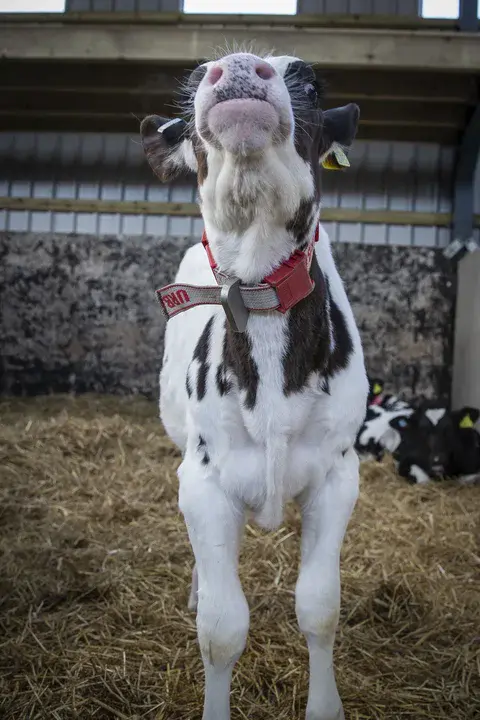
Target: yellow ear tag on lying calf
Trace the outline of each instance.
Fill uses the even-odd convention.
[[[379,395],[382,391],[382,387],[380,384],[376,383],[373,387],[373,392],[375,395]]]
[[[463,429],[468,428],[473,428],[474,424],[470,416],[469,415],[465,415],[462,419],[459,425],[459,427]]]
[[[349,161],[346,155],[340,146],[336,146],[325,158],[322,163],[322,165],[325,169],[332,170],[340,170],[344,168],[350,167]]]

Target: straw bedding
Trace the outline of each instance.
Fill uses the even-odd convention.
[[[0,717],[20,719],[55,718],[194,720],[201,718],[202,669],[195,638],[195,619],[186,609],[192,560],[183,522],[176,509],[178,455],[162,433],[153,404],[142,400],[88,396],[1,401],[0,415]],[[480,488],[440,484],[413,488],[397,478],[390,463],[364,465],[361,496],[343,549],[343,608],[336,646],[336,664],[339,687],[349,720],[399,718],[465,720],[480,718],[480,601],[479,548]],[[232,720],[292,720],[303,717],[307,684],[307,652],[295,622],[293,593],[298,562],[299,519],[295,508],[288,508],[285,527],[269,535],[247,526],[241,561],[241,576],[251,609],[251,630],[247,650],[237,667],[232,690]]]

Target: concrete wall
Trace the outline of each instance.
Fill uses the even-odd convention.
[[[480,250],[463,257],[458,266],[458,292],[455,321],[454,368],[453,379],[452,402],[453,407],[471,406],[480,408]]]
[[[0,354],[0,391],[5,393],[32,394],[54,391],[80,391],[137,392],[155,396],[162,351],[163,320],[152,290],[172,279],[177,265],[190,239],[143,236],[129,237],[0,232],[0,335],[2,339]],[[408,396],[448,394],[451,375],[451,333],[456,277],[439,249],[405,246],[372,246],[338,242],[334,248],[340,270],[346,284],[363,339],[369,371],[392,382],[392,390],[401,391]]]

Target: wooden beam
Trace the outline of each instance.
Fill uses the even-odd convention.
[[[161,215],[195,217],[201,215],[197,203],[125,201],[88,200],[76,199],[44,198],[28,198],[0,197],[0,209],[57,212],[94,213],[148,215]]]
[[[4,22],[48,24],[53,20],[62,24],[90,24],[167,25],[184,24],[247,25],[251,26],[266,25],[305,27],[379,28],[413,29],[453,31],[459,29],[459,21],[454,19],[424,18],[417,15],[369,14],[344,13],[336,14],[311,14],[283,15],[255,14],[186,14],[179,12],[69,12],[52,16],[52,13],[3,13]]]
[[[91,200],[43,198],[26,198],[0,197],[0,209],[11,210],[59,212],[125,214],[140,215],[159,215],[197,217],[201,215],[197,203],[189,203]],[[438,212],[424,212],[362,209],[348,208],[326,208],[322,208],[322,221],[334,222],[378,224],[448,227],[452,221],[452,213]],[[475,225],[480,228],[480,215],[475,215]]]
[[[208,24],[146,25],[113,24],[48,22],[36,24],[3,21],[0,30],[0,44],[3,58],[59,60],[102,61],[162,62],[196,64],[199,59],[208,58],[219,44],[230,46],[245,44],[263,47],[274,47],[278,54],[292,54],[296,48],[301,48],[302,59],[310,63],[321,63],[322,67],[369,68],[410,68],[465,72],[480,71],[480,45],[477,34],[440,31],[404,30],[328,27],[295,27],[288,25],[256,26],[253,33],[250,25],[221,24],[215,25],[215,18],[209,17]]]

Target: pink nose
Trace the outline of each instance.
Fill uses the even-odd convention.
[[[251,70],[252,76],[255,75],[262,80],[267,81],[274,77],[275,71],[271,65],[262,60],[256,60],[256,62],[251,64],[249,68]],[[212,85],[217,84],[224,74],[224,70],[220,63],[217,63],[210,68],[207,74],[207,80]],[[229,63],[228,69],[233,75],[235,71],[235,67],[234,63]]]

